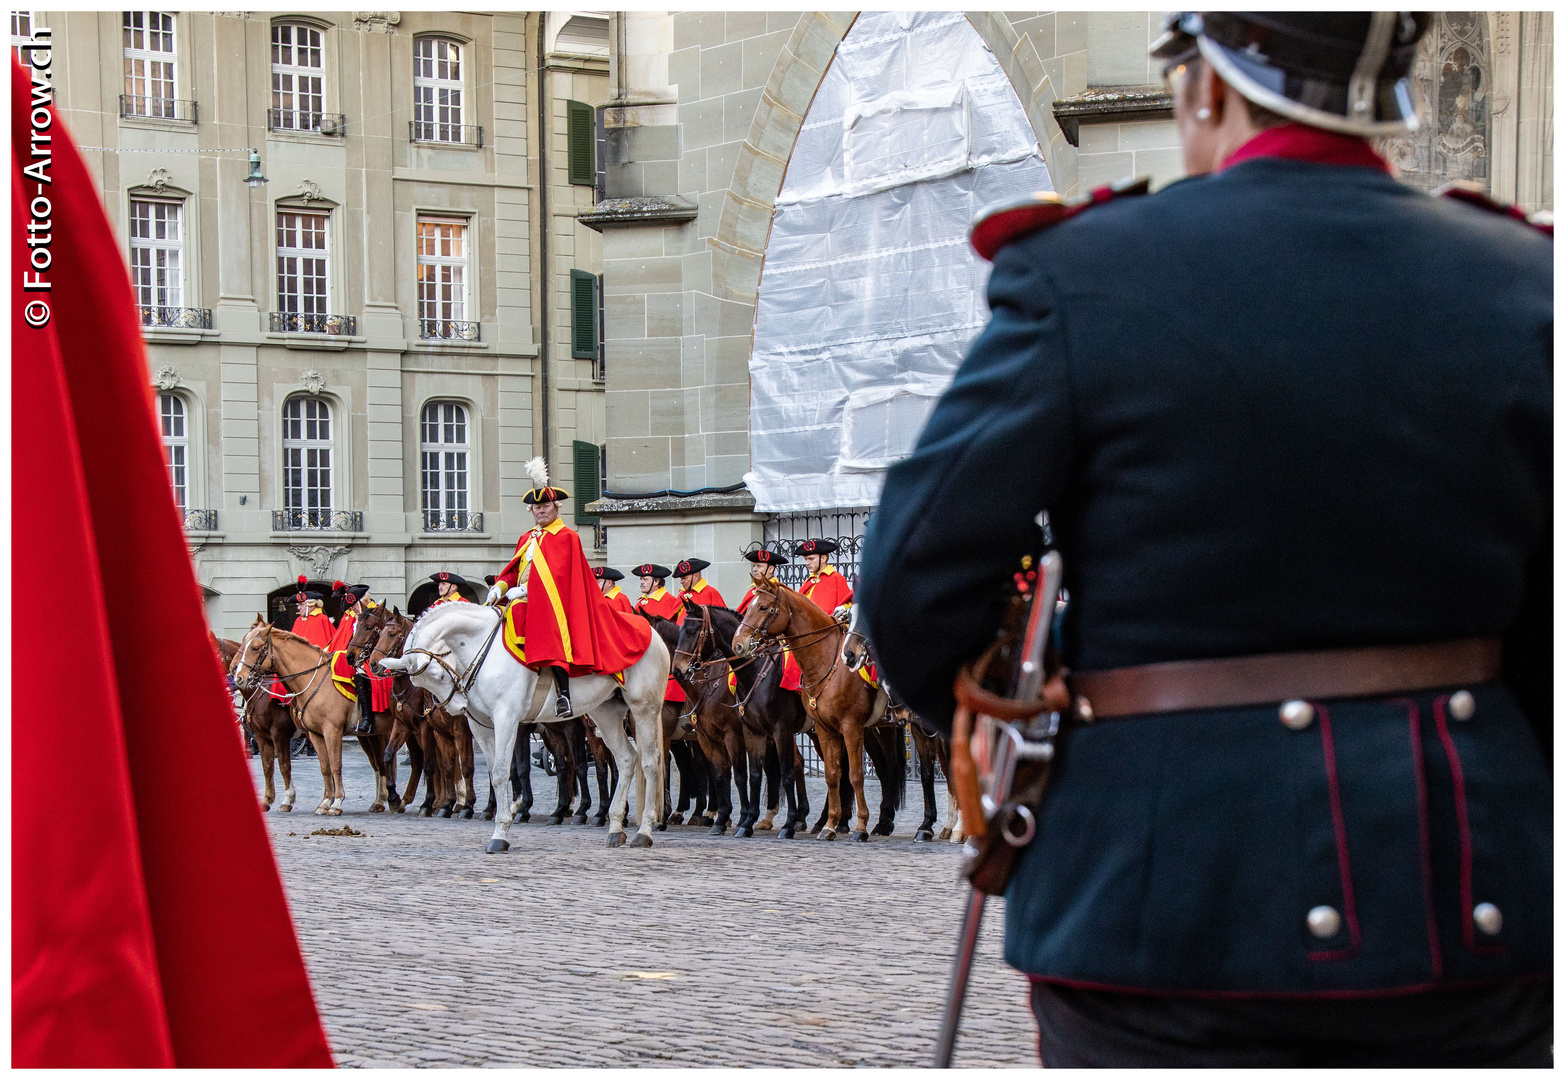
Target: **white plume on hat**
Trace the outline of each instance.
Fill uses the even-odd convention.
[[[547,465],[545,459],[541,456],[535,456],[526,462],[524,469],[529,478],[533,481],[535,488],[544,488],[549,486],[549,481]]]

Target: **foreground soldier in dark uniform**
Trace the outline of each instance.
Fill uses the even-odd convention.
[[[1405,129],[1405,75],[1426,17],[1395,13],[1179,13],[1156,53],[1168,63],[1189,178],[1145,198],[1100,191],[1077,207],[1041,197],[976,225],[974,245],[996,261],[988,292],[993,315],[908,459],[892,468],[868,536],[858,597],[888,678],[919,714],[950,725],[954,672],[993,640],[1016,559],[1036,544],[1038,511],[1048,510],[1071,596],[1062,643],[1074,704],[1036,828],[1007,891],[1006,960],[1030,975],[1047,1066],[1549,1065],[1552,1039],[1551,630],[1552,242],[1512,215],[1402,186],[1360,136]],[[960,500],[960,516],[929,512]]]

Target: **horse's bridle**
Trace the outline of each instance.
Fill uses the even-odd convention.
[[[812,644],[830,634],[842,629],[841,623],[833,617],[827,626],[790,635],[776,633],[771,628],[778,614],[784,614],[784,628],[792,621],[792,615],[782,610],[781,593],[770,590],[760,590],[772,597],[773,603],[763,623],[758,627],[751,626],[756,647],[754,651],[778,645]],[[807,685],[801,685],[800,691],[812,711],[816,706],[818,700],[809,692],[822,685],[830,678],[841,659],[842,648],[840,644],[833,652],[832,661],[824,675],[819,679]]]
[[[331,654],[327,653],[326,658],[315,667],[285,673],[273,668],[270,674],[280,682],[304,674],[311,674],[311,678],[304,689],[299,691],[288,690],[288,705],[302,715],[321,687],[315,686],[316,678],[313,673],[329,667],[332,662]],[[254,690],[262,689],[260,665],[263,661],[270,663],[275,662],[272,636],[273,626],[262,627],[262,648],[254,663],[246,664],[251,669],[243,685]],[[309,696],[300,706],[296,700],[304,695],[309,690]],[[245,645],[247,649],[249,638],[247,634]]]
[[[497,621],[475,658],[461,673],[456,672],[441,656],[427,649],[417,648],[403,650],[404,657],[414,654],[421,654],[438,664],[452,677],[453,687],[446,697],[430,709],[443,708],[460,692],[464,694],[468,692],[491,648],[494,641],[505,621],[505,615],[502,610],[490,608],[498,615]],[[426,671],[430,663],[426,662],[417,672],[407,671],[410,678]]]
[[[708,605],[697,605],[701,610],[702,624],[697,636],[693,653],[687,653],[682,650],[676,651],[675,660],[682,656],[690,656],[690,662],[687,666],[686,677],[693,682],[707,684],[714,682],[724,675],[702,676],[702,669],[709,665],[717,666],[719,659],[703,659],[709,642],[728,671],[736,672],[742,667],[756,663],[764,656],[769,665],[774,659],[773,653],[758,652],[741,659],[728,656],[715,646],[715,632],[712,627]],[[727,706],[737,710],[743,717],[747,703],[754,695],[766,671],[758,671],[748,693],[741,700],[735,694],[735,704]],[[694,708],[690,713],[682,714],[681,719],[693,714]]]

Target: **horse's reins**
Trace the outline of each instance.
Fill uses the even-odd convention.
[[[690,672],[687,676],[691,681],[709,685],[724,677],[720,675],[704,676],[701,670],[708,666],[716,666],[721,660],[729,671],[736,673],[740,668],[757,662],[764,658],[767,662],[768,669],[757,671],[747,694],[741,699],[735,694],[735,703],[718,702],[724,706],[735,709],[742,718],[748,703],[759,687],[761,680],[776,657],[770,652],[762,653],[758,652],[742,659],[727,656],[716,645],[715,633],[712,629],[709,608],[705,605],[701,605],[702,626],[698,634],[693,653],[676,652],[676,658],[681,655],[691,655]],[[703,658],[709,641],[718,656],[712,659]],[[692,714],[682,714],[681,719]]]
[[[287,704],[291,707],[295,707],[301,718],[321,686],[315,686],[316,679],[313,674],[304,689],[296,692],[289,689],[287,695]],[[263,660],[272,661],[275,650],[270,632],[264,634],[263,649],[255,664],[249,664],[251,673],[245,681],[260,687],[259,679],[262,674],[258,666]],[[287,686],[286,680],[302,675],[313,673],[330,666],[333,657],[328,652],[322,663],[311,668],[285,673],[278,671],[274,666],[271,674]],[[302,705],[298,705],[296,700],[309,690],[309,696]],[[274,628],[268,627],[268,631]]]
[[[813,635],[816,640],[824,640],[825,635],[845,629],[834,617],[829,625],[791,635],[775,634],[769,628],[779,613],[786,614],[785,626],[792,621],[793,615],[782,610],[780,593],[771,592],[776,605],[761,627],[755,628],[758,648],[768,648],[773,645],[788,642],[796,644]],[[801,684],[799,692],[803,694],[811,710],[816,709],[817,699],[809,692],[824,684],[831,676],[841,658],[841,646],[833,650],[832,661],[824,675],[818,680],[806,685]]]
[[[469,690],[490,650],[495,639],[505,621],[505,612],[493,608],[498,616],[497,621],[474,660],[459,674],[440,656],[424,648],[404,649],[403,656],[415,653],[425,655],[442,667],[453,678],[453,689],[444,699],[431,708],[431,712],[436,708],[444,708],[458,692],[466,694]],[[428,663],[417,673],[409,672],[410,677],[415,674],[422,674],[428,667]]]

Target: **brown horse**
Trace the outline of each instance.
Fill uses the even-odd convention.
[[[290,745],[296,728],[288,709],[270,693],[270,679],[257,686],[241,689],[242,704],[241,720],[257,744],[261,760],[264,782],[264,793],[261,804],[262,812],[269,811],[276,798],[273,775],[274,762],[280,771],[283,788],[283,798],[276,808],[281,812],[292,811],[295,799],[295,790],[292,783]],[[243,646],[243,642],[234,642],[235,648],[230,658],[229,677],[236,678],[237,659]],[[266,625],[263,617],[258,614],[249,634]]]
[[[236,672],[247,689],[258,688],[267,677],[275,674],[290,695],[289,709],[295,724],[307,733],[317,752],[323,779],[323,798],[314,812],[340,816],[345,795],[342,779],[342,741],[344,732],[357,722],[357,708],[330,683],[331,654],[300,637],[271,625],[254,629],[236,657]],[[371,812],[384,811],[385,781],[378,768],[383,741],[379,735],[363,736],[358,740],[376,772],[377,788]]]
[[[841,814],[839,787],[844,751],[854,795],[856,815],[851,839],[867,842],[870,832],[864,785],[865,729],[884,718],[885,696],[842,662],[841,649],[847,628],[815,604],[778,581],[757,580],[755,597],[732,641],[735,654],[741,657],[753,656],[774,642],[789,645],[802,673],[800,694],[820,742],[827,789],[826,823],[818,838],[833,841]]]

